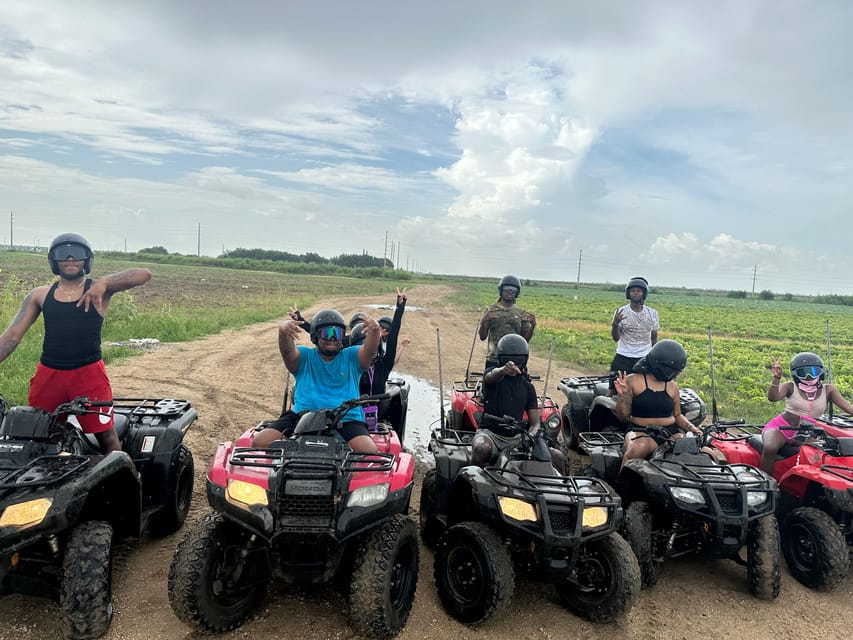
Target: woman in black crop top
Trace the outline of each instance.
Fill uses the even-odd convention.
[[[617,394],[616,414],[619,419],[640,428],[651,426],[671,427],[672,437],[681,437],[678,431],[689,431],[701,435],[701,430],[689,422],[681,413],[678,385],[673,379],[686,365],[686,353],[678,341],[664,340],[657,343],[647,355],[635,366],[633,375],[620,370],[614,383]],[[644,431],[632,429],[626,433],[624,461],[630,459],[647,459],[657,449],[658,444],[652,437],[641,437]]]

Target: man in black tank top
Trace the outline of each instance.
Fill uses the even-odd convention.
[[[92,248],[83,236],[73,233],[58,235],[52,242],[48,255],[51,271],[60,278],[53,284],[35,288],[27,294],[20,309],[10,325],[0,337],[0,363],[13,352],[41,313],[44,317],[44,339],[41,357],[30,386],[28,405],[49,411],[78,396],[85,396],[94,401],[112,401],[112,395],[101,354],[101,331],[106,310],[113,294],[144,284],[152,277],[150,271],[142,267],[95,279],[87,278],[94,259]],[[77,417],[84,431],[95,435],[104,453],[122,449],[113,427],[112,408],[105,408],[106,412]]]

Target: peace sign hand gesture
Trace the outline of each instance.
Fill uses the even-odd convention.
[[[628,392],[627,374],[625,371],[618,371],[614,380],[614,387],[618,396]]]
[[[781,362],[781,358],[777,357],[771,358],[771,371],[774,378],[781,378],[783,371]]]

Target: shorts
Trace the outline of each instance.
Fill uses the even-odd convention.
[[[59,405],[70,401],[79,396],[84,396],[93,401],[112,401],[112,392],[102,359],[94,363],[74,369],[66,370],[54,369],[38,363],[35,374],[30,381],[28,400],[30,406],[53,412]],[[94,434],[107,431],[113,428],[114,424],[112,406],[94,408],[98,413],[75,416],[84,433]]]
[[[297,413],[289,410],[281,414],[278,419],[269,421],[262,423],[262,430],[268,429],[272,428],[280,432],[285,437],[292,437],[295,428],[299,420],[307,411]],[[340,435],[343,440],[347,442],[356,437],[362,435],[369,436],[368,426],[365,422],[359,421],[347,421],[342,424],[340,430],[333,432],[337,435]]]
[[[680,432],[680,430],[677,425],[673,423],[672,425],[660,426],[654,431],[656,437],[654,438],[658,445],[659,445],[667,441]],[[648,427],[638,425],[631,423],[628,428],[628,431],[634,431],[640,433],[648,433]],[[668,435],[664,438],[658,437],[661,429]]]
[[[787,443],[793,440],[798,431],[798,428],[791,429],[792,426],[786,421],[783,414],[779,414],[765,425],[762,431],[762,435],[765,431],[774,430],[778,430],[785,438]]]

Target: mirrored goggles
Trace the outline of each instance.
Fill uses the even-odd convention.
[[[796,378],[803,379],[814,379],[818,378],[823,374],[824,370],[821,366],[801,366],[794,369],[792,373]]]
[[[338,326],[326,326],[319,329],[319,338],[328,341],[341,341],[343,336],[343,329]]]
[[[77,261],[87,260],[88,256],[88,251],[82,246],[74,244],[67,245],[61,245],[56,247],[51,251],[50,258],[57,261],[64,261],[69,259]]]

